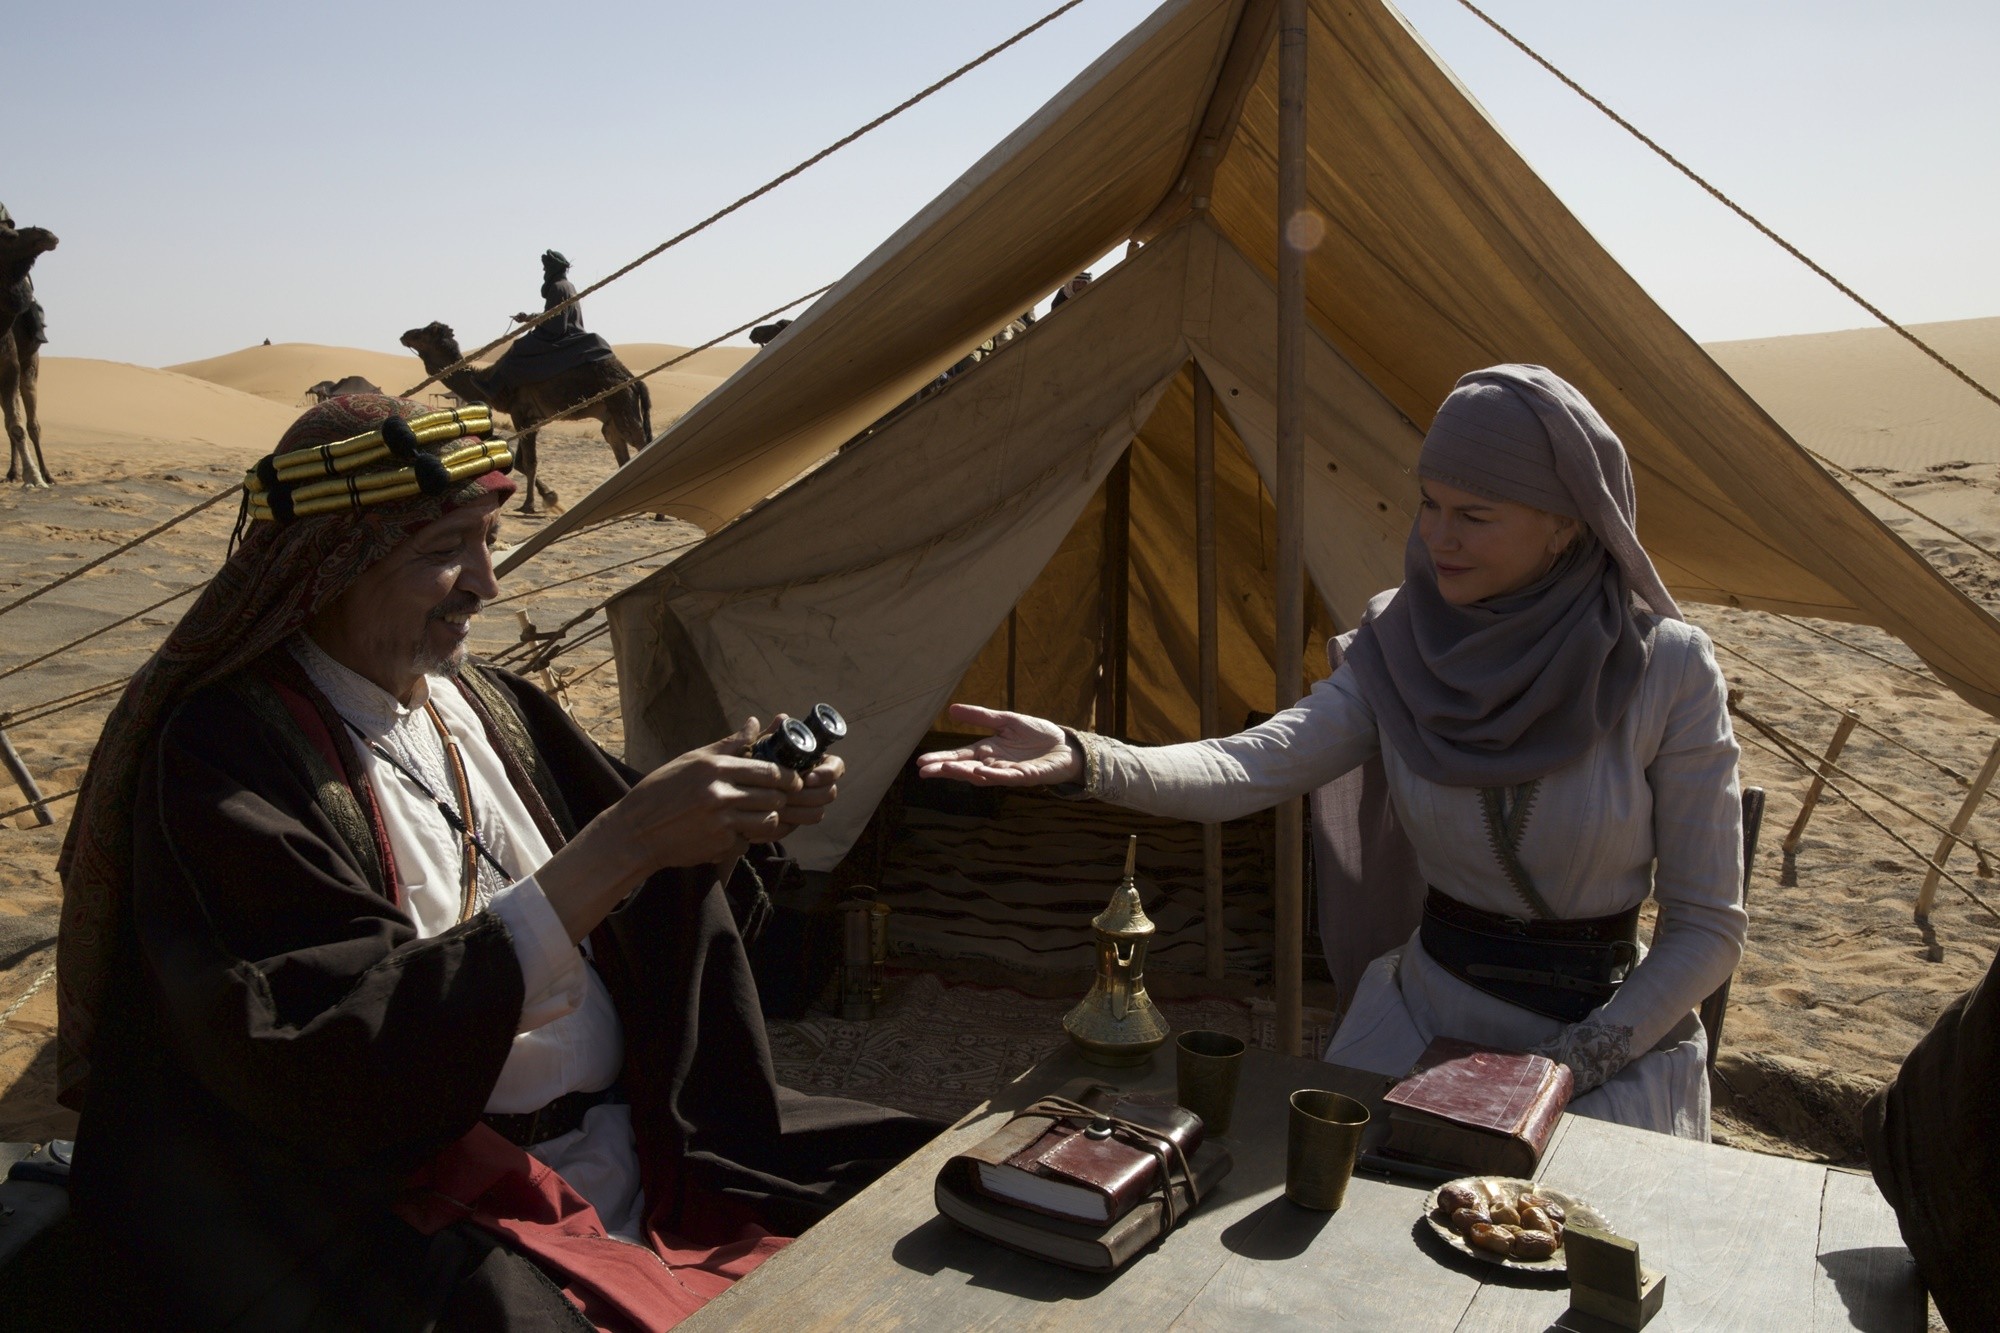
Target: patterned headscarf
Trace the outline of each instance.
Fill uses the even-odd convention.
[[[244,539],[162,645],[133,678],[106,722],[83,782],[58,866],[65,891],[58,946],[58,1099],[80,1110],[121,932],[128,928],[136,789],[145,752],[174,708],[193,693],[244,668],[288,639],[402,541],[455,508],[515,488],[502,474],[492,472],[449,491],[281,524],[267,519],[251,523]],[[316,447],[369,431],[393,414],[407,420],[430,411],[416,402],[375,394],[334,397],[306,412],[285,434],[275,452]]]

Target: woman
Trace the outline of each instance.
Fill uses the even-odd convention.
[[[1503,365],[1465,375],[1442,406],[1421,448],[1421,511],[1406,548],[1404,584],[1376,599],[1338,670],[1270,721],[1226,739],[1139,748],[1023,715],[956,706],[954,717],[995,730],[988,742],[920,757],[921,773],[989,785],[1082,784],[1092,796],[1159,815],[1204,821],[1230,820],[1322,786],[1378,755],[1428,889],[1419,932],[1368,967],[1324,1058],[1390,1075],[1405,1074],[1436,1035],[1547,1054],[1573,1068],[1578,1113],[1705,1140],[1708,1134],[1707,1040],[1693,1009],[1735,969],[1744,936],[1737,757],[1721,677],[1705,634],[1685,622],[1637,540],[1630,468],[1618,438],[1577,390],[1541,366]],[[1637,945],[1637,909],[1651,890],[1659,913],[1650,953]]]

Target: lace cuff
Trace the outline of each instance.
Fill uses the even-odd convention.
[[[1047,790],[1060,799],[1078,801],[1103,798],[1101,783],[1102,770],[1100,748],[1103,739],[1091,733],[1080,733],[1065,727],[1063,736],[1080,758],[1082,771],[1077,780],[1053,785]]]
[[[1580,1096],[1613,1078],[1631,1061],[1634,1030],[1628,1026],[1604,1022],[1593,1016],[1565,1028],[1554,1038],[1533,1048],[1533,1052],[1570,1066],[1575,1078],[1574,1096]]]

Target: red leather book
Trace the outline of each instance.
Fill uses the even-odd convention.
[[[1055,1217],[1101,1225],[1118,1219],[1161,1188],[1159,1156],[1125,1139],[1092,1132],[1080,1118],[1023,1113],[968,1154],[968,1184],[993,1199]],[[1073,1099],[1116,1118],[1157,1130],[1178,1145],[1184,1157],[1191,1160],[1202,1141],[1201,1119],[1180,1107],[1151,1102],[1079,1096]]]
[[[1498,1050],[1451,1038],[1434,1039],[1411,1073],[1382,1097],[1390,1128],[1382,1153],[1479,1174],[1531,1177],[1573,1092],[1573,1074],[1567,1066],[1531,1053]]]

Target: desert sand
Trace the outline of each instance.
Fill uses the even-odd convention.
[[[1941,1007],[1981,977],[2000,944],[2000,918],[1947,884],[1940,891],[1932,941],[1911,921],[1919,861],[1838,796],[1826,797],[1799,847],[1797,887],[1780,886],[1778,844],[1797,812],[1806,780],[1745,728],[1744,781],[1767,788],[1770,804],[1750,892],[1751,936],[1722,1038],[1719,1137],[1768,1150],[1855,1161],[1860,1101],[1889,1076]],[[52,357],[45,363],[43,405],[55,490],[0,492],[0,603],[65,571],[234,480],[294,418],[306,384],[357,372],[398,391],[418,378],[415,357],[292,344],[251,348],[162,370]],[[2000,550],[2000,416],[1889,333],[1866,331],[1719,345],[1711,350],[1801,441]],[[1835,714],[1760,669],[1765,667],[1834,704],[1858,707],[1868,725],[1846,751],[1850,768],[1930,821],[1948,821],[1963,795],[1953,776],[1976,772],[2000,727],[1935,684],[1900,643],[1875,630],[1698,606],[1690,612],[1713,636],[1746,708],[1817,750],[1833,730]],[[53,986],[24,997],[49,969],[60,893],[54,864],[72,804],[58,799],[49,829],[18,813],[0,824],[0,1140],[39,1138],[75,1125],[52,1101]],[[224,502],[129,555],[6,617],[0,628],[0,673],[208,577],[224,553],[236,506]],[[634,518],[576,535],[510,578],[508,596],[635,557],[636,565],[492,608],[478,621],[477,646],[490,653],[517,638],[519,611],[547,628],[663,563],[700,533],[685,525]],[[0,681],[0,711],[14,711],[123,678],[143,661],[185,604],[182,600]],[[75,787],[109,706],[108,698],[7,726],[28,766],[52,796]],[[2000,604],[2000,566],[1865,491],[1864,501],[1978,600]],[[568,699],[579,721],[612,750],[620,748],[616,671],[603,639],[564,659]],[[609,474],[612,459],[593,434],[566,427],[551,433],[542,471],[573,495]],[[657,429],[754,353],[735,347],[702,354],[655,391]],[[1923,329],[1974,374],[2000,382],[2000,318]],[[1855,793],[1869,810],[1928,855],[1938,835],[1877,797]],[[1978,857],[1960,850],[1949,863],[1986,902],[2000,908],[2000,880],[1973,877]],[[1989,800],[1966,835],[2000,856],[2000,810]],[[657,363],[674,349],[648,343],[618,349],[634,371]],[[511,541],[545,519],[512,519]],[[10,785],[0,789],[0,810],[19,804]]]

